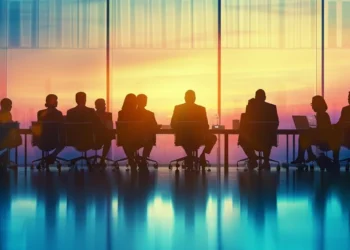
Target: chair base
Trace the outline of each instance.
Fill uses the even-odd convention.
[[[262,168],[264,158],[261,153],[260,151],[259,154],[256,159],[258,162],[258,167],[260,171]],[[277,164],[276,169],[278,171],[282,170],[281,169],[281,165],[279,161],[269,158],[269,163],[275,163]],[[244,162],[246,162],[250,159],[248,158],[243,158],[245,159],[240,159],[242,160],[237,161],[237,168],[239,167],[239,163]]]
[[[11,148],[7,148],[9,149],[5,149],[3,153],[1,155],[7,154],[6,155],[6,159],[5,161],[0,163],[0,168],[3,168],[1,167],[8,169],[17,170],[18,165],[17,164],[17,163],[11,160],[10,157]]]
[[[118,159],[114,161],[113,166],[113,171],[118,170],[120,166],[119,163],[126,161],[126,170],[129,171],[130,164],[127,157],[123,157],[125,158]],[[149,165],[153,163],[153,165],[154,169],[158,169],[158,167],[159,165],[157,161],[150,158],[146,158],[147,166],[148,168],[149,166]],[[137,150],[134,154],[134,157],[136,161],[137,166],[140,167],[139,164],[143,159],[140,155],[138,151]]]
[[[85,162],[87,167],[88,167],[89,171],[92,171],[92,166],[90,162],[89,157],[87,157],[87,151],[83,152],[80,152],[83,154],[79,157],[77,157],[69,160],[69,164],[71,168],[71,169],[78,170],[78,167],[76,163],[80,161],[81,161]]]
[[[39,163],[36,166],[36,167],[39,171],[42,170],[47,169],[45,170],[49,171],[49,164],[47,164],[47,161],[46,161],[50,154],[50,151],[42,151],[42,157],[33,161],[32,160],[31,169],[34,169],[35,167],[35,163]],[[69,160],[60,157],[56,157],[55,162],[57,165],[57,169],[61,172],[62,162],[69,163]]]
[[[182,169],[190,171],[195,171],[199,172],[200,170],[200,157],[198,157],[198,150],[196,150],[192,152],[192,156],[187,156],[183,157],[170,161],[169,166],[170,171],[173,167],[174,162],[175,163],[176,171],[177,173],[179,170],[180,166],[182,166]],[[209,161],[206,161],[206,165],[207,166],[201,168],[204,172],[206,167],[209,173],[211,170],[210,168],[211,166]],[[191,162],[190,166],[186,166],[186,161],[189,162]],[[181,161],[183,163],[180,165]]]

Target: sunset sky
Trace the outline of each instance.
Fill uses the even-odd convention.
[[[217,0],[193,0],[193,6],[189,0],[148,1],[111,0],[111,70],[112,110],[115,121],[125,95],[129,93],[146,93],[149,98],[148,108],[155,112],[159,124],[169,124],[174,106],[183,102],[184,92],[190,88],[197,92],[197,103],[207,108],[209,123],[214,125],[218,113],[217,52]],[[13,118],[21,122],[21,127],[29,127],[38,110],[44,108],[45,95],[52,93],[59,95],[59,108],[64,112],[75,105],[74,95],[78,91],[85,91],[88,95],[88,105],[92,107],[96,98],[106,98],[105,1],[64,1],[60,0],[44,1],[22,1],[2,0],[0,4],[0,20],[0,86],[14,102]],[[279,128],[293,128],[292,114],[312,115],[310,104],[312,96],[320,92],[320,1],[304,0],[239,1],[223,1],[222,10],[222,123],[229,129],[233,119],[238,119],[257,89],[266,89],[268,101],[277,105],[281,123]],[[337,121],[342,106],[347,106],[350,49],[350,20],[348,16],[350,1],[326,1],[325,43],[326,47],[325,62],[325,95],[333,122]]]

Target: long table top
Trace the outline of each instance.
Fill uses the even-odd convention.
[[[229,129],[210,129],[209,131],[215,134],[228,135],[235,135],[239,134],[239,130]],[[277,134],[282,135],[298,135],[303,130],[289,129],[279,129],[277,132]],[[172,129],[161,129],[156,133],[165,135],[169,134],[174,134],[174,130]],[[20,129],[20,134],[28,134],[26,135],[32,134],[32,130],[28,128],[26,129]],[[117,132],[116,129],[114,129],[112,130],[116,133]]]

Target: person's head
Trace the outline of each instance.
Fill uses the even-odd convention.
[[[327,104],[326,103],[326,102],[322,96],[317,95],[312,98],[312,102],[311,104],[312,108],[314,111],[315,112],[326,112],[328,108]]]
[[[96,100],[95,103],[95,108],[97,112],[105,112],[106,110],[106,103],[104,99],[100,98]]]
[[[124,102],[122,108],[122,110],[129,110],[136,109],[137,105],[137,98],[135,94],[130,93],[125,97]]]
[[[255,99],[260,102],[265,102],[266,98],[266,95],[264,90],[260,89],[256,91],[255,95]]]
[[[80,106],[85,106],[86,104],[86,93],[82,92],[78,92],[77,94],[76,92],[76,103]]]
[[[50,108],[56,108],[58,104],[58,98],[57,96],[53,94],[49,94],[48,96],[47,94],[45,105],[45,107]]]
[[[139,94],[137,97],[137,104],[139,108],[145,108],[147,105],[147,96],[144,94]]]
[[[194,91],[192,90],[188,90],[185,94],[185,102],[188,103],[192,104],[195,103],[196,99],[196,96]]]
[[[0,103],[1,107],[1,110],[6,111],[11,111],[12,107],[12,102],[9,98],[6,98],[2,99]]]

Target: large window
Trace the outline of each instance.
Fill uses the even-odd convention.
[[[217,51],[215,46],[217,38],[217,11],[216,0],[208,0],[180,1],[176,0],[160,1],[132,1],[114,1],[112,6],[118,5],[122,11],[112,12],[112,48],[112,87],[113,113],[117,114],[127,93],[144,94],[148,96],[148,108],[155,112],[158,123],[168,126],[175,105],[183,103],[185,91],[192,89],[197,93],[197,103],[206,107],[209,121],[211,124],[217,113]],[[152,156],[163,162],[167,162],[173,158],[181,157],[181,150],[174,148],[174,136],[160,136],[157,140],[157,147]]]
[[[43,107],[45,94],[53,92],[59,96],[60,107],[64,112],[74,104],[74,93],[82,90],[88,93],[88,105],[92,107],[95,98],[106,97],[106,30],[110,27],[110,89],[111,109],[115,120],[125,95],[130,92],[147,94],[149,98],[148,108],[154,112],[160,124],[169,124],[174,105],[183,102],[184,92],[188,89],[196,90],[198,103],[206,106],[210,124],[217,123],[217,114],[221,113],[221,121],[227,128],[231,127],[232,119],[239,119],[249,99],[253,97],[255,90],[261,88],[266,89],[268,101],[277,104],[282,128],[293,128],[291,114],[311,114],[309,103],[313,95],[321,92],[321,0],[303,0],[222,0],[221,11],[222,37],[221,112],[218,109],[218,0],[110,0],[110,19],[107,27],[107,0],[0,0],[0,81],[1,97],[6,95],[14,100],[14,117],[21,122],[22,127],[28,127],[39,109]],[[340,107],[347,103],[347,57],[350,33],[350,22],[347,14],[350,9],[350,0],[335,1],[327,0],[325,4],[325,95],[334,121],[338,119]],[[173,145],[172,138],[160,137],[159,142],[160,148],[154,154],[163,154],[166,160],[176,155],[167,155]]]

